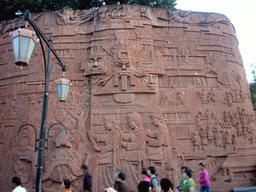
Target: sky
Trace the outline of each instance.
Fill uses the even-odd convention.
[[[256,64],[256,15],[255,11],[256,5],[256,0],[177,0],[176,3],[177,3],[176,8],[177,9],[192,11],[207,12],[211,12],[223,14],[227,16],[235,27],[237,38],[239,43],[239,47],[245,68],[248,82],[252,82],[252,77],[251,72],[252,68],[249,66],[252,64]]]

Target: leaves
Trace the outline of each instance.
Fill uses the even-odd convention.
[[[176,0],[103,0],[90,0],[92,1],[84,0],[50,0],[52,1],[46,0],[0,0],[1,21],[6,20],[12,19],[19,16],[19,15],[14,14],[21,10],[22,14],[28,10],[32,13],[44,12],[46,11],[61,10],[66,7],[70,7],[74,10],[80,9],[79,10],[98,8],[103,5],[103,2],[105,2],[105,5],[118,4],[123,4],[142,5],[154,7],[165,8],[174,8],[176,5]]]

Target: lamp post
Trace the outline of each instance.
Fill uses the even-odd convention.
[[[66,66],[62,63],[59,57],[52,46],[51,34],[48,40],[40,29],[39,29],[31,18],[31,14],[27,11],[24,15],[24,20],[30,24],[33,28],[35,32],[30,31],[26,29],[19,29],[11,33],[13,41],[13,45],[15,60],[16,65],[23,66],[27,66],[29,62],[30,57],[32,54],[37,39],[36,36],[39,38],[39,42],[43,53],[45,74],[45,82],[43,98],[42,112],[40,130],[40,134],[39,139],[35,142],[39,141],[38,148],[34,147],[39,150],[38,151],[37,170],[36,175],[35,192],[41,192],[42,186],[43,161],[44,158],[45,142],[49,138],[45,139],[46,131],[46,126],[47,108],[48,100],[49,92],[48,94],[49,81],[52,68],[57,64],[62,68],[63,74],[66,70]],[[63,78],[56,81],[58,93],[59,101],[63,102],[66,100],[67,94],[69,89],[70,81]],[[53,63],[50,67],[50,54],[53,53],[58,62]],[[43,43],[44,42],[48,48],[47,57],[46,55]],[[25,123],[20,129],[26,125]]]

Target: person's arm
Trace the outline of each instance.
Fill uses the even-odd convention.
[[[194,187],[192,186],[190,187],[189,188],[189,192],[194,192]]]

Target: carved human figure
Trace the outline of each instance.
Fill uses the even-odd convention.
[[[241,111],[239,108],[239,112],[241,124],[244,137],[245,136],[246,136],[248,132],[248,124],[247,115],[245,111],[245,109],[241,109]]]
[[[227,100],[228,106],[232,106],[233,104],[233,96],[232,92],[227,92]]]
[[[240,122],[239,117],[237,113],[234,113],[233,118],[233,122],[232,120],[233,125],[237,130],[237,135],[238,137],[243,136],[242,131],[242,130]]]
[[[125,157],[126,155],[126,160],[128,161],[136,159],[135,160],[140,162],[143,161],[145,162],[145,148],[146,134],[143,128],[143,123],[141,117],[138,112],[134,112],[128,115],[128,123],[131,129],[132,129],[131,132],[127,133],[122,133],[122,141],[121,145],[126,149],[124,152]]]
[[[169,169],[171,165],[170,153],[169,144],[169,132],[163,116],[162,113],[154,113],[152,116],[152,120],[154,125],[158,127],[158,129],[154,131],[148,131],[147,134],[147,145],[150,147],[147,147],[147,155],[148,153],[150,159],[155,159],[151,157],[153,156],[156,156],[161,157],[161,153],[162,154],[164,161],[165,159],[166,168]]]
[[[207,131],[205,127],[206,126],[202,126],[200,132],[202,147],[203,150],[207,145],[208,143],[208,137],[207,139],[208,134],[207,136]]]
[[[213,134],[211,125],[209,124],[206,129],[207,129],[207,134],[209,143],[213,143],[214,134],[213,136]]]
[[[200,90],[198,93],[199,98],[201,99],[201,103],[203,104],[207,104],[208,102],[207,93],[203,88],[201,92]]]
[[[75,150],[73,150],[72,144],[73,138],[62,129],[59,133],[54,139],[55,147],[51,152],[47,154],[45,161],[45,171],[43,177],[43,190],[47,192],[54,191],[61,191],[61,182],[65,179],[69,179],[72,183],[73,188],[78,188],[79,185],[77,181],[84,174],[81,168],[82,164],[83,166],[82,158],[79,153]]]
[[[255,137],[255,133],[254,128],[255,130],[254,123],[252,122],[250,122],[248,129],[248,138],[252,145],[254,143]]]
[[[229,131],[225,131],[223,136],[224,136],[226,146],[227,145],[231,145],[232,143],[232,136],[230,132]]]
[[[200,148],[201,140],[199,135],[197,131],[193,133],[192,136],[192,141],[194,144],[194,150],[197,151],[195,150],[200,150]]]
[[[109,164],[107,163],[113,164],[114,168],[116,169],[120,169],[120,149],[121,135],[121,131],[119,127],[119,121],[117,117],[113,115],[109,115],[104,117],[104,122],[106,129],[110,132],[106,134],[93,134],[92,132],[88,131],[88,135],[96,151],[100,152],[101,153],[97,154],[98,159],[98,163],[96,164]],[[99,145],[100,142],[104,143],[104,145]]]
[[[21,160],[19,160],[15,163],[14,170],[15,174],[21,179],[21,182],[23,185],[28,183],[29,179],[29,175],[30,176],[28,172],[29,171],[26,171],[24,166]]]
[[[217,148],[221,148],[222,142],[222,136],[218,129],[217,129],[215,133],[214,132],[214,137],[216,145]]]
[[[183,99],[184,95],[184,92],[177,92],[176,102],[176,106],[184,105],[184,97]]]
[[[209,104],[212,100],[212,102],[216,102],[216,97],[215,99],[216,95],[213,89],[211,89],[207,94],[207,100]]]

